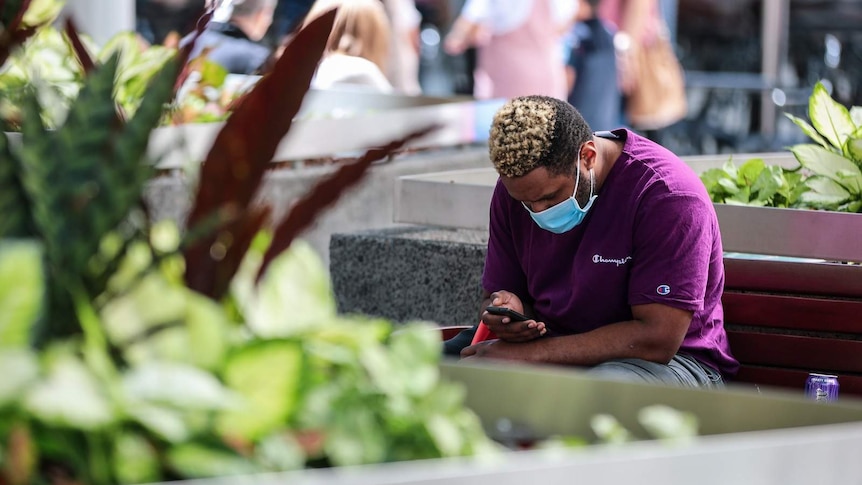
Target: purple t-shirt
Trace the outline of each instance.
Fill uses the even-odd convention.
[[[555,234],[538,227],[520,202],[511,197],[499,180],[490,205],[490,234],[482,285],[486,291],[509,290],[534,307],[537,320],[545,322],[550,336],[583,333],[608,324],[632,319],[631,305],[659,303],[693,312],[693,318],[680,350],[717,369],[725,376],[735,375],[739,363],[731,356],[723,322],[722,296],[724,281],[723,254],[717,217],[704,185],[690,168],[670,151],[630,131],[621,130],[613,132],[625,139],[623,152],[610,171],[596,200],[582,223],[567,233]]]

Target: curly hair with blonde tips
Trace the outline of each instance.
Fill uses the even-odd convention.
[[[490,132],[489,145],[490,158],[498,173],[506,177],[520,177],[538,167],[544,167],[553,175],[574,174],[578,148],[591,139],[592,132],[589,126],[577,110],[567,102],[555,98],[543,96],[526,96],[512,99],[502,106],[495,114]]]

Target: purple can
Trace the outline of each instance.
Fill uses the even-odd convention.
[[[805,393],[808,398],[820,402],[833,402],[838,400],[839,386],[837,376],[824,374],[810,373],[806,381],[805,389]]]

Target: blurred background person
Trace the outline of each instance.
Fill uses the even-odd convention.
[[[385,74],[397,92],[409,95],[419,95],[422,91],[419,80],[420,26],[422,16],[417,8],[414,0],[382,0],[392,27],[390,42],[390,57]]]
[[[580,0],[577,17],[578,21],[573,28],[572,37],[573,43],[569,58],[569,103],[576,107],[592,129],[596,131],[610,130],[623,126],[622,93],[617,82],[618,77],[616,55],[614,44],[614,32],[605,21],[599,18],[597,8],[602,0]]]
[[[314,0],[278,0],[274,14],[272,24],[265,37],[265,42],[271,46],[276,46],[280,44],[286,36],[292,33],[302,24],[305,17],[314,3]]]
[[[617,27],[614,42],[617,53],[617,65],[620,88],[624,95],[625,120],[631,127],[644,133],[654,140],[658,131],[683,120],[688,114],[688,103],[685,88],[685,74],[670,38],[669,29],[661,11],[663,5],[657,0],[602,0],[599,6],[599,16]]]
[[[451,55],[458,55],[472,45],[477,47],[477,64],[474,73],[474,95],[479,99],[506,98],[535,94],[551,96],[565,100],[568,94],[566,78],[563,37],[574,21],[577,8],[577,0],[467,0],[445,39],[444,48]]]
[[[661,30],[663,24],[663,20],[660,15],[660,5],[658,0],[601,0],[598,5],[598,17],[608,23],[615,33],[614,39],[617,52],[617,66],[620,88],[624,94],[630,93],[637,82],[632,65],[632,54],[638,49],[655,41]]]
[[[195,43],[190,56],[193,59],[205,53],[208,59],[222,66],[232,74],[258,74],[272,54],[271,49],[259,42],[266,33],[272,22],[276,0],[223,0],[216,8],[212,19]],[[192,36],[186,36],[181,43],[181,46],[190,41]]]
[[[332,31],[328,40],[325,52],[311,84],[312,88],[325,89],[336,87],[357,88],[390,94],[394,88],[386,76],[390,54],[391,27],[384,7],[380,0],[317,0],[305,20],[306,24],[334,7],[338,8]]]
[[[194,30],[197,21],[205,11],[207,0],[136,0],[135,8],[137,33],[150,44],[163,44],[174,48],[181,37]]]

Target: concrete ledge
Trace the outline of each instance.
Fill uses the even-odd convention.
[[[441,149],[424,152],[402,154],[390,161],[375,165],[363,180],[323,214],[310,229],[300,236],[307,240],[318,252],[327,264],[330,234],[394,227],[400,225],[393,222],[395,209],[395,180],[401,176],[432,172],[483,167],[489,164],[486,146],[467,146],[450,149]],[[335,165],[276,170],[267,174],[260,196],[261,201],[272,206],[275,219],[281,218],[298,198],[304,195],[315,183],[335,170]],[[153,217],[157,220],[166,218],[182,221],[186,218],[191,204],[194,182],[180,172],[175,172],[154,179],[147,185],[145,197],[148,203]]]
[[[385,318],[400,322],[418,319],[431,321],[446,325],[477,323],[481,292],[481,277],[487,245],[487,231],[481,230],[435,228],[419,226],[405,227],[346,234],[333,234],[329,248],[331,276],[339,310],[346,313],[358,313]]]

